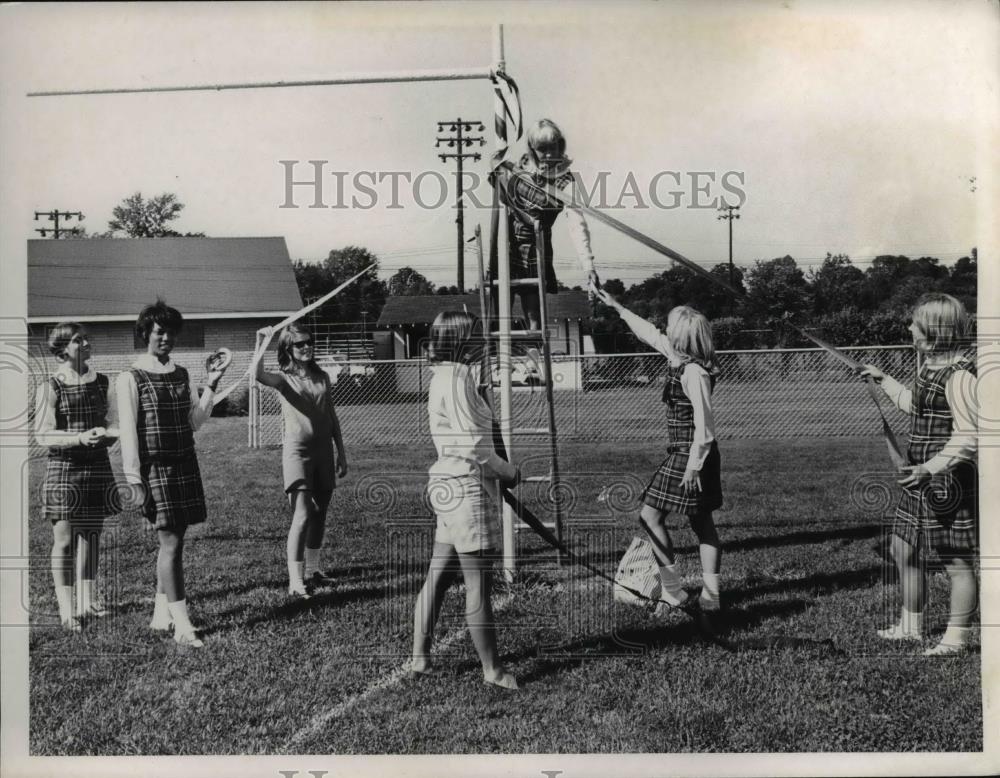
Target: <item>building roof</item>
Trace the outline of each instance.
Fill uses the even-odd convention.
[[[461,311],[466,309],[470,312],[479,315],[480,311],[480,301],[478,293],[458,295],[411,295],[388,297],[378,322],[378,326],[395,326],[409,324],[429,324],[441,311]],[[582,291],[565,291],[558,294],[546,294],[546,301],[548,316],[551,321],[568,319],[577,320],[591,317],[591,312],[587,293]],[[512,309],[515,317],[523,317],[520,301],[518,297]]]
[[[28,322],[42,322],[70,318],[92,321],[132,320],[145,305],[160,297],[188,318],[199,319],[286,315],[303,307],[284,238],[180,238],[28,240]]]

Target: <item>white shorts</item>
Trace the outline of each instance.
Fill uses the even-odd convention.
[[[477,476],[445,477],[431,476],[427,488],[429,501],[436,515],[435,542],[454,546],[458,553],[470,553],[499,549],[503,543],[499,515],[500,498],[496,481],[492,479],[483,480]]]

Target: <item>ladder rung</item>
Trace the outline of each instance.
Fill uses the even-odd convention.
[[[514,435],[546,435],[550,434],[550,430],[546,427],[536,427],[532,428],[519,428],[512,431]]]
[[[537,285],[540,279],[536,278],[519,278],[517,279],[510,279],[509,286],[518,286]],[[499,280],[493,280],[491,285],[499,286],[500,282]]]
[[[546,475],[532,476],[525,477],[521,479],[522,484],[523,483],[551,482],[552,478],[551,473]]]

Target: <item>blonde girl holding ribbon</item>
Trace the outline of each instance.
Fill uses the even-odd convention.
[[[668,453],[646,488],[639,519],[652,544],[661,579],[661,599],[676,607],[684,606],[690,598],[681,585],[667,523],[670,513],[686,516],[698,540],[703,582],[698,604],[704,610],[717,610],[720,606],[719,580],[721,555],[720,544],[712,513],[722,505],[721,463],[712,410],[712,395],[718,371],[709,323],[703,315],[688,306],[679,306],[669,311],[666,333],[659,331],[654,325],[631,312],[602,289],[594,289],[599,299],[616,310],[635,335],[665,356],[668,361],[663,400],[667,406]]]

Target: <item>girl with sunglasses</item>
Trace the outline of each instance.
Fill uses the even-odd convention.
[[[293,514],[286,547],[290,595],[308,599],[316,587],[330,582],[322,572],[319,561],[328,506],[338,477],[346,477],[348,466],[339,421],[333,404],[329,377],[315,362],[312,332],[302,324],[291,324],[279,334],[277,352],[279,372],[266,371],[259,360],[256,369],[256,381],[279,391],[284,425],[282,467],[284,486]],[[258,333],[258,346],[272,335],[268,329]]]

